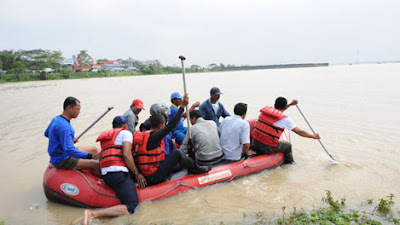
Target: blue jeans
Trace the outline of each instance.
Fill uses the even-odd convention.
[[[109,186],[115,190],[122,204],[126,206],[130,214],[132,214],[139,203],[136,187],[133,182],[129,175],[129,173],[125,172],[108,172],[107,174],[103,176],[103,178],[108,186]]]

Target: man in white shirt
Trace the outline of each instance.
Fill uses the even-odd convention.
[[[226,159],[228,161],[237,161],[241,160],[243,154],[249,156],[256,154],[256,152],[250,150],[250,126],[248,122],[243,119],[246,117],[247,109],[247,104],[243,103],[239,103],[235,105],[234,110],[235,115],[227,117],[224,119],[219,127],[220,139],[220,143]]]
[[[100,217],[111,216],[119,216],[134,213],[136,207],[139,203],[136,187],[133,182],[129,174],[129,169],[136,177],[136,179],[140,187],[144,187],[146,185],[146,181],[143,175],[139,173],[139,171],[135,165],[131,150],[132,148],[133,135],[128,129],[128,122],[125,116],[116,116],[113,121],[113,129],[101,133],[97,140],[100,141],[102,150],[100,163],[101,169],[101,173],[106,184],[115,190],[122,204],[107,208],[96,210],[85,210],[84,217],[84,225],[88,224],[91,219]]]
[[[293,100],[289,105],[285,97],[278,97],[275,102],[274,107],[269,106],[265,107],[260,110],[261,113],[259,117],[251,134],[253,139],[251,143],[251,148],[258,153],[263,154],[269,154],[273,153],[282,152],[285,154],[284,163],[292,163],[294,162],[292,154],[291,143],[284,141],[278,141],[285,129],[290,130],[303,137],[311,138],[316,139],[320,139],[319,134],[312,134],[305,131],[296,126],[292,120],[288,117],[282,113],[289,107],[298,103],[297,100]]]

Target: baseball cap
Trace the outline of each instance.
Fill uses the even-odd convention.
[[[134,106],[139,109],[143,109],[143,101],[139,99],[134,99],[131,105],[131,106],[135,105]]]
[[[127,120],[125,116],[116,116],[113,120],[112,124],[114,125],[112,126],[121,126],[127,123]]]
[[[213,87],[212,89],[211,87],[210,94],[214,94],[219,95],[223,94],[218,87]]]
[[[171,95],[171,100],[177,98],[178,98],[182,99],[184,97],[180,95],[179,92],[173,92]]]

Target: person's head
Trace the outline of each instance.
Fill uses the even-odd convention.
[[[166,123],[168,121],[168,117],[169,109],[167,105],[162,103],[153,103],[150,108],[150,112],[151,116],[158,114],[160,114],[164,116],[164,117]]]
[[[234,114],[237,115],[241,116],[244,119],[246,115],[247,111],[247,104],[243,103],[237,103],[234,108]]]
[[[163,115],[159,114],[155,114],[150,117],[151,128],[156,130],[161,129],[165,127],[165,119]]]
[[[131,105],[131,108],[133,112],[137,115],[144,109],[143,106],[143,101],[139,99],[134,99]]]
[[[63,114],[68,117],[70,117],[66,119],[74,118],[77,118],[80,112],[81,106],[80,101],[76,98],[71,96],[66,98],[63,104],[63,108],[64,110]]]
[[[211,87],[210,94],[210,99],[212,103],[216,103],[219,99],[221,94],[223,94],[218,87],[213,87],[212,89]]]
[[[128,127],[127,120],[125,116],[116,116],[113,120],[112,124],[113,128],[120,128],[127,129]]]
[[[278,97],[276,100],[274,105],[275,109],[280,110],[284,110],[286,108],[287,104],[287,99],[283,97]]]
[[[195,110],[191,111],[189,116],[190,118],[191,123],[193,126],[196,122],[198,118],[202,117],[202,115],[200,111],[198,110]]]
[[[180,95],[179,92],[173,92],[171,95],[171,103],[172,103],[177,106],[180,106],[182,102],[183,96]]]
[[[146,131],[147,130],[151,130],[151,127],[150,118],[149,118],[139,126],[139,130],[142,132]]]

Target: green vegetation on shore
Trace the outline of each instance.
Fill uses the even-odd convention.
[[[282,214],[278,217],[274,215],[267,215],[263,212],[259,212],[252,214],[243,213],[241,221],[229,222],[216,221],[212,224],[226,225],[224,224],[245,225],[249,224],[256,225],[272,224],[275,225],[315,225],[319,224],[326,225],[330,225],[334,224],[339,225],[376,225],[389,224],[400,225],[400,218],[396,218],[396,214],[399,217],[400,211],[394,209],[395,202],[393,200],[395,196],[392,194],[383,198],[379,199],[378,204],[373,207],[373,200],[369,199],[364,203],[357,207],[359,210],[353,210],[346,206],[346,198],[342,198],[339,200],[335,200],[332,196],[331,191],[327,190],[326,196],[321,199],[327,206],[325,207],[315,208],[310,211],[293,208],[293,211],[288,213],[285,206],[282,209]],[[128,219],[123,225],[133,225],[137,224],[128,217]],[[169,222],[160,224],[171,224]]]
[[[400,219],[396,217],[400,212],[394,212],[393,208],[395,204],[393,200],[395,196],[392,194],[379,200],[379,204],[374,207],[373,206],[373,200],[369,199],[358,208],[366,208],[368,209],[361,212],[356,210],[349,209],[346,205],[346,199],[334,200],[329,190],[328,190],[325,197],[322,198],[322,201],[327,204],[327,207],[314,208],[310,212],[302,209],[299,210],[295,208],[287,214],[286,207],[282,207],[282,213],[281,217],[273,219],[267,217],[261,213],[254,215],[251,224],[266,224],[289,225],[327,224],[339,224],[344,225],[357,224],[361,225],[362,224],[374,225],[389,224],[400,225]],[[367,211],[372,208],[372,211]]]
[[[6,50],[0,51],[0,83],[11,82],[45,80],[68,79],[72,79],[98,77],[123,76],[158,74],[166,74],[181,73],[181,68],[177,66],[163,66],[159,60],[140,61],[131,59],[128,60],[118,59],[117,62],[124,66],[118,68],[125,71],[112,71],[112,67],[105,66],[109,59],[97,59],[97,72],[84,71],[86,72],[75,72],[80,70],[84,70],[85,66],[91,67],[93,63],[92,57],[88,54],[86,50],[82,50],[77,54],[77,58],[82,66],[78,69],[72,65],[65,65],[61,62],[65,59],[60,51],[55,51],[38,49],[32,50]],[[217,64],[213,63],[206,68],[196,65],[192,65],[184,69],[189,73],[197,72],[220,71],[227,67],[223,64]],[[235,65],[226,65],[230,67]]]

